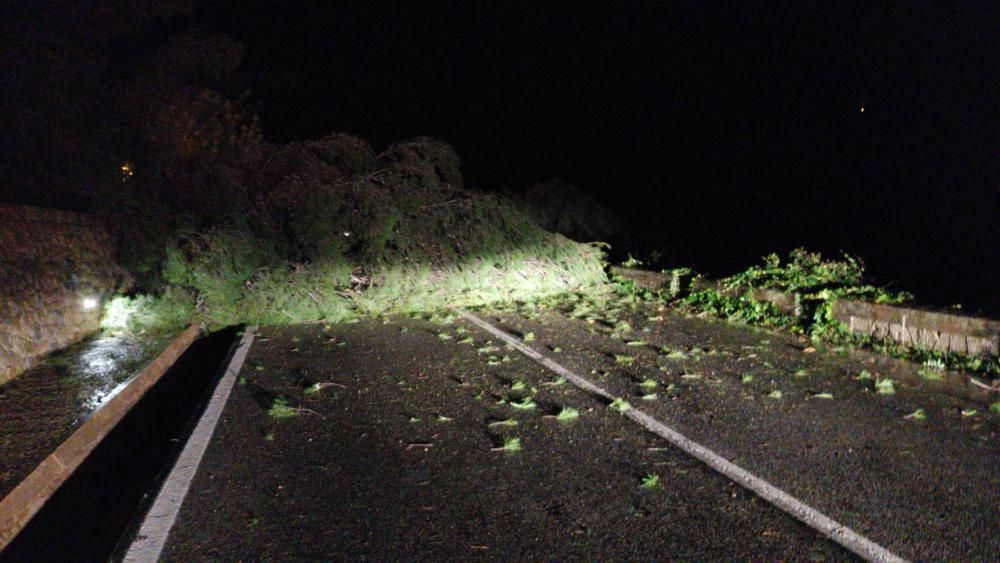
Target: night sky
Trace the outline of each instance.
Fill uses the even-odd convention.
[[[894,282],[936,306],[958,302],[1000,313],[993,272],[997,260],[1000,142],[1000,10],[988,3],[836,2],[650,2],[558,3],[467,0],[463,2],[302,2],[196,3],[195,15],[163,24],[161,34],[182,28],[224,33],[245,44],[244,62],[232,78],[212,86],[235,98],[247,89],[268,141],[279,142],[320,137],[332,131],[355,133],[381,148],[396,140],[427,134],[451,142],[462,158],[467,185],[488,190],[514,189],[558,175],[592,194],[625,220],[624,235],[613,241],[618,252],[663,251],[663,266],[690,265],[714,275],[728,274],[757,262],[762,255],[802,246],[834,255],[843,250],[863,256],[877,282]],[[134,41],[117,45],[130,50],[141,53]]]

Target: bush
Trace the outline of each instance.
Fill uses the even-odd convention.
[[[527,300],[604,282],[602,251],[545,231],[507,200],[463,188],[458,157],[449,145],[425,137],[393,145],[377,158],[364,140],[336,133],[318,141],[266,148],[258,166],[249,174],[247,218],[204,227],[181,229],[162,250],[162,280],[196,297],[195,317],[214,327],[243,323],[278,324],[317,320],[336,321],[361,315],[432,310],[444,307],[481,305],[508,300]]]
[[[101,324],[102,329],[114,334],[138,334],[151,331],[156,332],[173,332],[180,331],[189,324],[194,317],[194,307],[195,299],[193,294],[177,287],[169,287],[160,295],[116,296],[106,304]]]

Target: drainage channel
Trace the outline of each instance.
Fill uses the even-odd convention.
[[[11,543],[0,554],[0,561],[105,561],[119,558],[138,517],[145,512],[194,425],[237,342],[237,328],[230,328],[206,336],[194,342],[178,360],[117,425]]]

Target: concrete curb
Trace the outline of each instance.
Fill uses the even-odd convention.
[[[4,498],[0,502],[0,550],[6,547],[59,488],[74,472],[100,443],[189,347],[200,334],[198,325],[192,325],[172,341],[160,355],[150,363],[118,394],[96,412]]]

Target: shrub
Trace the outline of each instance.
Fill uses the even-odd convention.
[[[167,287],[161,295],[116,296],[106,304],[101,324],[102,329],[111,333],[124,334],[136,334],[149,331],[166,332],[173,332],[181,330],[190,323],[193,317],[195,299],[193,294],[176,287]]]

